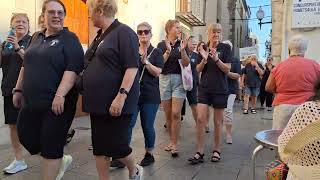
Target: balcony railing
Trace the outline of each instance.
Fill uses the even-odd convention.
[[[203,0],[176,0],[176,17],[180,20],[190,25],[191,26],[204,26],[206,25],[204,20],[205,18],[205,1]]]

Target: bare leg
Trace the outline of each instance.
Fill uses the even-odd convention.
[[[180,132],[181,124],[181,111],[183,104],[183,99],[176,98],[172,98],[172,121],[171,128],[172,144],[172,149],[177,149],[178,144],[178,140]]]
[[[110,159],[109,157],[101,156],[95,156],[97,172],[98,172],[99,180],[109,180],[109,171],[110,163]]]
[[[196,124],[197,124],[197,105],[195,104],[193,105],[191,105],[192,114]]]
[[[221,148],[220,143],[221,145],[221,131],[224,109],[219,109],[215,108],[214,111],[214,140],[215,140],[214,144],[213,149],[219,151],[220,153]]]
[[[249,108],[249,95],[245,95],[244,98],[244,109],[248,110]]]
[[[17,126],[15,125],[9,125],[10,131],[10,135],[12,146],[16,160],[19,161],[23,159],[22,151],[22,147],[19,140],[17,132]]]
[[[127,156],[128,157],[122,158],[120,160],[121,162],[125,164],[129,171],[129,177],[130,177],[134,176],[137,172],[137,168],[136,167],[133,159],[131,154]]]
[[[256,109],[257,97],[255,96],[251,96],[252,106],[253,109]]]
[[[166,100],[162,101],[162,105],[165,113],[166,119],[166,124],[168,131],[170,140],[169,145],[170,146],[172,146],[172,137],[171,132],[172,116],[172,103],[171,98],[170,100]]]
[[[205,132],[205,128],[208,123],[208,119],[209,109],[208,105],[204,104],[198,104],[197,109],[198,114],[197,127],[197,152],[200,152],[202,155],[204,152],[204,148],[205,136],[204,138]]]
[[[42,158],[42,170],[43,180],[55,180],[58,174],[60,168],[61,162],[62,159],[48,159]]]

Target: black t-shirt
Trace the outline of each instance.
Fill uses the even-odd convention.
[[[12,94],[12,89],[15,87],[23,61],[19,54],[13,50],[11,52],[3,51],[2,52],[1,56],[2,56],[1,64],[3,75],[1,87],[3,97],[4,96],[11,96]],[[30,35],[25,35],[18,43],[22,49],[25,49],[28,45],[30,41],[31,37]],[[3,46],[5,43],[4,41]]]
[[[23,93],[26,106],[39,107],[51,107],[51,105],[61,81],[65,71],[72,71],[78,74],[82,71],[83,68],[84,56],[82,47],[76,35],[65,28],[57,34],[45,37],[45,30],[35,33],[31,43],[25,53],[23,62],[24,70]],[[66,96],[66,101],[76,102],[77,98],[77,93],[73,87]]]
[[[159,82],[159,78],[154,76],[145,68],[140,85],[140,92],[139,103],[154,104],[160,104],[161,100],[160,99]],[[149,62],[153,65],[159,68],[163,68],[164,64],[163,56],[161,51],[157,48],[155,48],[151,55],[149,59]],[[144,65],[142,64],[140,59],[139,73],[141,77]],[[148,48],[147,52],[148,56],[154,48],[151,44]]]
[[[248,87],[252,88],[256,88],[260,87],[261,83],[261,81],[260,76],[257,70],[256,71],[254,65],[253,67],[250,63],[246,65],[243,71],[243,74],[245,74],[245,86]],[[259,67],[263,70],[264,70],[263,66],[259,63],[258,62]]]
[[[227,75],[222,71],[220,69],[211,57],[209,55],[207,64],[205,65],[203,70],[202,71],[199,88],[199,91],[204,90],[210,93],[215,94],[228,94],[228,90]],[[229,45],[220,42],[216,48],[219,55],[219,59],[224,63],[231,63],[232,59],[231,49]],[[202,60],[198,60],[198,65],[201,61]]]
[[[139,45],[137,36],[133,30],[126,25],[122,24],[117,20],[115,20],[109,28],[114,27],[118,22],[120,24],[108,34],[100,44],[86,70],[84,71],[83,80],[84,89],[83,94],[83,109],[85,112],[102,114],[109,114],[109,109],[113,101],[117,95],[121,86],[124,75],[127,68],[139,68]],[[124,106],[122,110],[122,114],[132,114],[136,109],[139,98],[139,74],[138,72],[127,97]]]
[[[228,78],[229,94],[237,94],[237,93],[239,89],[239,81],[237,80],[233,80],[235,79]],[[241,73],[241,64],[239,60],[240,59],[238,59],[234,57],[233,59],[232,57],[231,68],[230,72],[237,73],[240,75]]]
[[[268,67],[266,66],[265,65],[265,70],[264,74],[262,78],[261,85],[262,88],[264,88],[266,84],[270,74],[271,73]],[[272,66],[272,70],[274,68],[273,64]]]
[[[167,74],[181,74],[181,68],[178,60],[181,59],[181,55],[180,46],[181,41],[179,40],[178,39],[174,45],[171,45],[171,51],[168,59],[165,63],[162,72],[162,74],[166,75]],[[163,41],[159,43],[157,47],[161,50],[162,54],[164,54],[165,53],[167,49],[166,46],[165,41]]]
[[[190,54],[189,52],[189,55],[191,67],[192,72],[193,76],[193,86],[194,86],[193,88],[197,87],[197,86],[199,83],[199,78],[198,73],[196,69],[196,66],[199,60],[203,60],[202,59],[201,55],[195,52],[191,52]]]

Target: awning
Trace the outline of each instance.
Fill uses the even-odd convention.
[[[193,12],[176,12],[176,17],[181,20],[185,22],[191,26],[206,26],[206,23],[201,20],[195,16],[195,15],[191,13]]]

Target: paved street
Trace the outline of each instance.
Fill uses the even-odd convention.
[[[223,142],[222,155],[222,160],[218,163],[213,163],[209,161],[212,141],[207,143],[205,156],[206,162],[202,164],[193,166],[188,164],[187,160],[195,151],[195,135],[194,122],[189,108],[182,126],[180,150],[180,156],[176,159],[171,158],[170,154],[163,150],[167,142],[168,138],[166,131],[163,127],[164,121],[164,115],[162,111],[158,112],[156,124],[157,130],[157,137],[155,154],[156,162],[152,166],[145,168],[145,180],[192,180],[247,180],[251,179],[251,168],[250,160],[251,154],[256,145],[253,139],[253,137],[257,131],[271,128],[272,123],[271,119],[272,113],[266,111],[258,111],[258,115],[243,115],[241,111],[240,103],[235,103],[237,113],[235,115],[233,145],[228,145]],[[71,154],[74,159],[73,163],[64,176],[63,180],[94,180],[98,179],[95,167],[95,163],[91,151],[87,150],[91,142],[90,137],[90,123],[88,117],[84,117],[74,120],[73,127],[77,129],[73,140],[65,149],[66,153]],[[35,180],[40,179],[40,158],[35,156],[31,157],[26,153],[26,159],[29,166],[29,169],[16,175],[8,176],[0,174],[0,179],[5,180]],[[10,151],[8,132],[7,128],[4,126],[0,128],[0,170],[9,164],[12,159],[12,154]],[[144,153],[144,141],[139,120],[137,126],[134,131],[134,139],[132,144],[134,156],[137,161],[140,161]],[[260,155],[257,160],[257,180],[265,179],[264,174],[264,166],[273,159],[273,151],[265,150]],[[111,174],[113,180],[123,180],[128,179],[128,171],[125,169],[118,170],[112,169]],[[212,136],[212,122],[210,122],[211,133],[206,135],[207,139]]]

